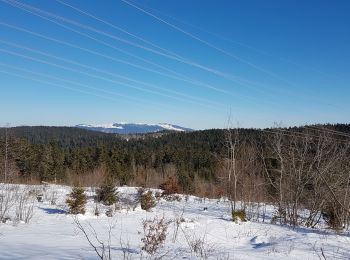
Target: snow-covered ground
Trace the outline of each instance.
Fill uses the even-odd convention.
[[[111,253],[114,259],[134,259],[147,258],[147,254],[141,250],[144,233],[142,224],[143,220],[163,217],[168,225],[166,241],[164,245],[152,258],[163,257],[167,259],[338,259],[350,259],[350,236],[343,234],[338,235],[328,229],[318,230],[303,228],[294,229],[278,225],[270,224],[272,208],[266,207],[267,217],[265,223],[259,222],[249,222],[235,223],[231,221],[229,214],[229,203],[224,200],[217,200],[201,199],[191,196],[181,196],[181,201],[167,201],[161,198],[151,212],[143,211],[134,201],[137,192],[137,188],[119,187],[119,191],[121,208],[116,211],[113,217],[108,217],[104,214],[107,208],[99,204],[100,216],[94,216],[96,205],[93,200],[93,193],[90,188],[87,193],[89,197],[86,215],[78,215],[78,220],[84,228],[94,244],[99,245],[94,236],[108,245],[108,231],[111,226]],[[21,189],[45,189],[43,202],[35,202],[34,215],[29,224],[10,221],[0,224],[0,259],[98,259],[98,256],[74,221],[73,216],[68,214],[65,201],[71,188],[64,186],[49,185],[44,188],[40,186],[21,186]],[[55,205],[50,204],[52,199],[57,199]]]

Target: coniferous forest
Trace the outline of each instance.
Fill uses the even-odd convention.
[[[151,187],[157,187],[169,177],[176,177],[183,192],[209,196],[219,196],[225,193],[228,172],[232,170],[232,161],[235,161],[235,171],[240,175],[236,190],[242,193],[239,185],[247,187],[246,181],[250,178],[255,181],[261,179],[270,193],[277,192],[273,184],[277,177],[268,173],[279,169],[290,160],[290,156],[295,157],[298,150],[306,149],[303,156],[311,160],[320,148],[320,141],[338,144],[337,149],[346,148],[349,139],[346,135],[350,133],[349,126],[340,124],[314,127],[257,129],[218,129],[189,132],[165,132],[160,135],[145,134],[140,138],[135,138],[102,133],[67,127],[26,127],[4,128],[0,129],[1,165],[4,165],[5,150],[7,146],[7,152],[9,177],[19,182],[53,182],[67,183],[80,182],[86,185],[94,185],[106,176],[111,177],[121,185],[133,185]],[[328,157],[332,148],[327,146]],[[4,177],[4,167],[0,168]],[[349,151],[345,151],[345,159]]]

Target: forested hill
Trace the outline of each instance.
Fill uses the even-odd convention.
[[[40,126],[21,126],[7,129],[10,136],[18,138],[26,139],[29,143],[34,144],[47,144],[51,142],[57,143],[60,147],[65,148],[72,148],[88,146],[93,146],[104,143],[109,143],[117,141],[115,135],[108,134],[97,132],[90,131],[83,129],[71,127],[62,127]],[[0,128],[0,134],[2,138],[5,134],[5,128]]]
[[[209,148],[213,151],[217,151],[218,147],[222,144],[225,138],[225,129],[214,129],[189,132],[174,132],[168,131],[152,134],[126,135],[121,135],[111,134],[93,131],[72,127],[34,126],[21,126],[7,129],[10,136],[25,139],[32,144],[46,144],[52,142],[54,142],[63,148],[71,148],[93,146],[101,144],[110,144],[119,143],[123,140],[129,140],[129,143],[133,144],[138,143],[161,142],[167,144],[191,144]],[[317,129],[327,129],[341,132],[345,134],[350,134],[350,124],[327,124],[323,125],[317,125]],[[268,131],[272,129],[239,129],[239,133],[244,136],[248,136],[253,137],[264,130]],[[306,129],[304,127],[294,127],[290,128],[281,128],[285,130],[300,132]],[[0,128],[0,139],[5,136],[5,128]]]
[[[178,132],[164,131],[159,133],[153,134],[125,135],[120,135],[104,133],[71,127],[27,126],[7,128],[8,135],[14,138],[24,139],[31,144],[45,144],[54,143],[64,149],[68,148],[70,149],[103,145],[109,146],[120,145],[127,147],[138,149],[146,149],[149,153],[153,149],[165,146],[177,148],[190,147],[202,150],[209,150],[213,152],[217,152],[221,151],[222,146],[225,141],[225,130],[221,129],[215,129],[187,132]],[[248,129],[240,129],[240,136],[253,135],[260,130]],[[5,137],[5,128],[0,128],[0,139]]]
[[[113,134],[108,134],[67,127],[26,127],[0,128],[0,164],[4,165],[6,146],[12,172],[19,178],[51,181],[56,178],[64,182],[72,176],[87,176],[102,167],[105,174],[110,174],[122,184],[132,183],[137,185],[156,186],[167,177],[173,175],[177,176],[183,190],[187,192],[195,192],[203,181],[208,182],[217,188],[216,182],[221,180],[220,172],[228,155],[228,149],[227,136],[231,135],[232,141],[237,131],[233,130],[216,129],[190,132],[164,133],[155,137],[149,134],[141,138],[126,139]],[[255,170],[248,170],[258,176],[262,170],[262,165],[258,166],[260,158],[259,151],[274,144],[269,140],[277,133],[288,139],[296,135],[296,139],[307,137],[314,137],[320,134],[319,129],[325,128],[333,130],[330,140],[349,140],[350,125],[323,125],[316,129],[308,128],[270,129],[239,129],[238,161],[243,168],[254,166]],[[285,140],[285,146],[297,144]],[[0,176],[4,176],[2,167],[0,167]],[[6,145],[6,131],[8,141]]]

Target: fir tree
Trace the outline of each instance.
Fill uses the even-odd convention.
[[[66,201],[69,207],[69,212],[72,214],[85,214],[85,206],[87,202],[87,197],[85,193],[84,188],[75,186],[76,187],[73,187],[72,191],[69,195],[69,197]]]
[[[113,181],[109,180],[108,180],[100,186],[96,192],[97,194],[97,200],[98,202],[102,202],[105,205],[109,206],[117,202],[118,200],[118,193],[114,184]]]
[[[141,194],[140,203],[141,201],[141,208],[144,210],[148,211],[152,208],[156,206],[155,200],[151,191],[144,192],[146,193]]]

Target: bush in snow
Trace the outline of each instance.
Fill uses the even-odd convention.
[[[246,214],[245,210],[243,209],[241,210],[232,210],[232,220],[235,222],[245,222],[247,221]]]
[[[143,244],[142,246],[142,250],[146,252],[150,255],[153,256],[163,245],[166,239],[168,225],[169,224],[164,221],[164,218],[159,219],[155,218],[152,220],[144,220],[143,223],[144,236],[141,240]]]
[[[99,216],[100,215],[100,211],[98,206],[99,205],[95,204],[94,213],[95,216]]]
[[[85,193],[84,188],[75,186],[76,187],[73,187],[72,191],[69,195],[69,197],[66,201],[69,207],[69,212],[72,214],[85,214],[85,206],[87,202],[87,197]]]
[[[0,184],[0,221],[4,223],[11,219],[8,215],[11,209],[17,202],[19,190],[19,186],[15,185],[5,184]]]
[[[113,215],[113,209],[112,208],[108,208],[105,213],[107,217],[112,217]]]
[[[147,192],[141,194],[140,203],[141,203],[141,207],[143,210],[147,210],[147,211],[156,206],[155,200],[151,191],[147,191]]]
[[[168,195],[176,193],[180,193],[181,189],[181,188],[177,180],[173,175],[172,177],[170,177],[163,183],[158,187],[163,190],[164,190],[164,195]]]
[[[105,205],[109,206],[117,202],[118,200],[118,193],[114,184],[112,181],[108,180],[97,189],[96,193],[98,202],[102,202]]]
[[[18,201],[16,205],[16,210],[15,212],[16,216],[15,220],[18,222],[20,221],[24,221],[25,223],[29,223],[34,214],[34,210],[35,198],[29,190],[29,192],[25,190],[20,193],[20,194],[18,198]]]
[[[328,205],[322,209],[321,213],[323,218],[330,228],[337,231],[341,230],[343,227],[343,222],[341,218],[341,211],[342,211],[341,207],[335,204],[336,205]]]

